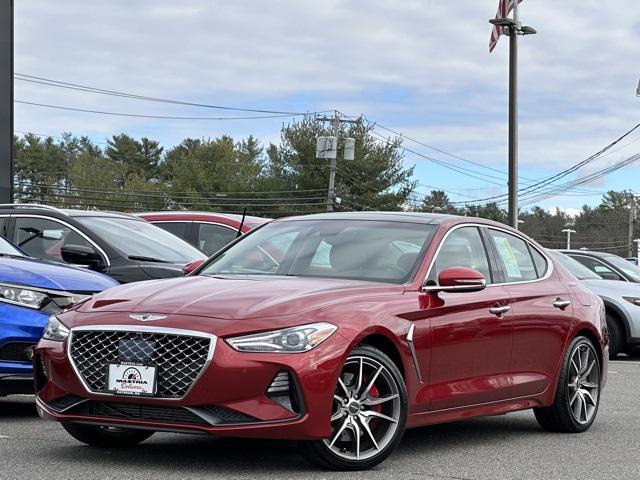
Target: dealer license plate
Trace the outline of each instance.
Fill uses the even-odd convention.
[[[125,395],[148,396],[153,396],[156,392],[157,367],[136,364],[119,363],[115,364],[109,364],[107,380],[107,386],[108,390],[114,393]]]

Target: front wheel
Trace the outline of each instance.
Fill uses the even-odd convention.
[[[404,431],[407,412],[407,398],[405,385],[401,374],[391,359],[378,349],[367,345],[362,345],[353,350],[343,366],[333,397],[333,406],[331,419],[331,435],[328,439],[317,441],[302,442],[301,446],[304,454],[310,461],[323,467],[338,470],[361,470],[373,467],[387,458],[399,443]]]
[[[599,358],[594,346],[588,338],[581,336],[574,339],[567,351],[559,377],[557,389],[553,405],[549,407],[534,409],[535,416],[539,424],[546,430],[551,431],[572,433],[585,431],[591,426],[595,419],[599,407],[601,370]]]
[[[63,428],[73,437],[77,440],[88,445],[106,448],[120,448],[129,447],[140,443],[152,436],[154,432],[145,430],[126,429],[122,428],[88,425],[70,422],[62,422]]]

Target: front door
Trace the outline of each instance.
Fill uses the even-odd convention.
[[[431,399],[431,410],[439,410],[489,402],[508,398],[510,382],[510,360],[512,348],[512,330],[509,295],[506,287],[495,285],[487,247],[477,226],[465,226],[453,230],[444,240],[429,274],[428,282],[437,282],[438,273],[448,267],[461,266],[475,269],[484,274],[488,287],[478,292],[439,293],[431,296],[430,307],[428,312],[432,338],[432,352],[429,376]]]

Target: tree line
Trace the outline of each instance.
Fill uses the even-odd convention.
[[[136,139],[126,134],[114,135],[103,144],[67,133],[55,138],[29,134],[14,138],[14,196],[16,201],[26,203],[43,203],[66,208],[136,211],[189,209],[236,213],[246,210],[248,214],[275,217],[325,211],[330,161],[316,159],[316,138],[333,134],[328,128],[310,116],[282,126],[280,143],[262,146],[253,135],[239,141],[227,136],[212,138],[188,138],[167,150],[156,140],[145,138]],[[444,191],[433,190],[426,194],[417,194],[413,168],[404,164],[400,137],[382,141],[372,135],[373,125],[356,123],[341,126],[340,138],[351,137],[356,139],[355,160],[337,162],[336,191],[339,201],[334,208],[339,211],[366,210],[408,210],[476,216],[507,223],[507,212],[496,203],[462,205],[451,201]],[[566,246],[566,237],[560,230],[569,227],[574,229],[573,246],[627,255],[630,246],[628,238],[630,206],[635,200],[631,192],[612,192],[603,196],[601,203],[594,207],[584,206],[578,215],[570,216],[559,209],[552,213],[538,206],[520,213],[521,229],[546,247],[559,248]],[[634,238],[639,234],[634,225]]]
[[[582,248],[613,253],[622,256],[636,256],[636,244],[632,241],[640,237],[640,230],[637,219],[632,218],[633,211],[631,207],[637,200],[631,191],[607,191],[597,206],[584,205],[576,215],[571,215],[560,209],[549,211],[537,206],[525,211],[521,211],[519,215],[521,230],[547,248],[567,248],[567,235],[561,231],[567,229],[575,230],[571,237],[571,248],[576,249]],[[507,223],[507,211],[496,203],[459,206],[450,201],[445,191],[432,190],[422,201],[421,210],[426,211],[472,216],[491,219],[503,223]],[[630,222],[632,229],[631,239],[629,239],[629,230]]]
[[[15,163],[14,176],[16,202],[44,203],[70,208],[93,208],[123,210],[192,209],[240,212],[247,208],[248,213],[275,217],[295,213],[307,213],[326,210],[330,161],[316,159],[316,137],[332,133],[310,116],[300,121],[283,126],[279,145],[271,144],[265,149],[253,135],[238,141],[228,136],[213,138],[187,138],[175,147],[166,150],[157,141],[146,138],[136,139],[126,134],[114,135],[103,146],[87,138],[65,133],[57,139],[30,134],[14,138]],[[336,210],[394,210],[405,203],[417,184],[413,179],[413,168],[404,166],[398,138],[383,142],[373,138],[370,125],[352,124],[341,131],[341,137],[353,137],[356,141],[356,155],[353,161],[338,160],[336,191],[340,201]]]

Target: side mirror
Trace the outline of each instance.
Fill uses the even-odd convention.
[[[201,266],[204,262],[204,260],[200,259],[187,263],[182,270],[184,276],[188,275]]]
[[[102,259],[98,253],[93,248],[82,245],[65,245],[61,247],[61,255],[63,260],[68,263],[78,265],[82,265],[94,267],[102,265]]]
[[[429,285],[423,287],[423,291],[436,293],[439,292],[470,292],[483,290],[486,286],[486,281],[482,273],[473,269],[465,267],[448,267],[441,271],[438,277],[438,285]]]

